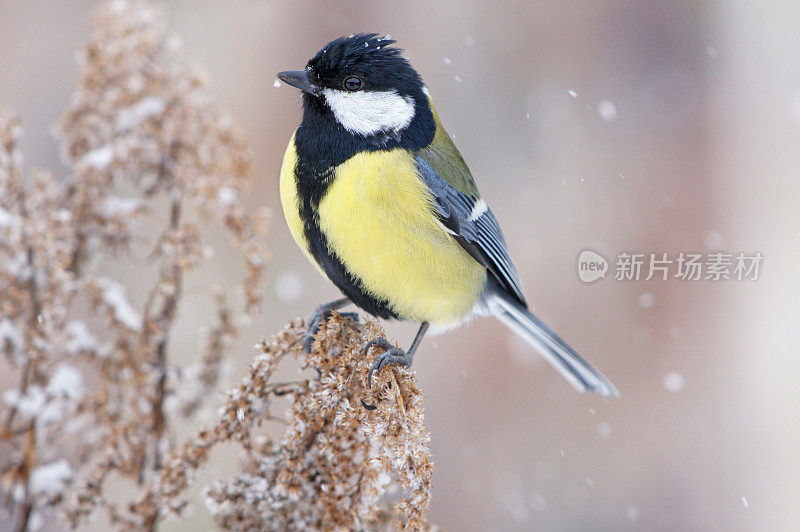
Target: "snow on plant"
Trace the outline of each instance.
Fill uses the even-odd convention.
[[[64,159],[74,173],[61,179],[45,172],[24,173],[18,142],[21,131],[18,119],[6,111],[0,117],[0,349],[5,356],[3,372],[18,375],[18,386],[4,391],[0,423],[0,445],[4,445],[1,486],[22,530],[45,504],[60,504],[74,526],[103,508],[115,524],[151,529],[156,525],[128,512],[125,501],[113,501],[104,493],[104,483],[112,473],[138,486],[160,468],[170,437],[168,402],[180,384],[169,362],[169,340],[191,270],[211,254],[203,239],[204,226],[220,222],[241,252],[246,273],[242,283],[242,312],[253,316],[259,311],[265,255],[263,214],[247,216],[240,196],[252,173],[248,148],[232,119],[207,97],[204,74],[186,65],[179,40],[165,34],[163,12],[144,2],[114,2],[101,5],[94,14],[92,37],[80,55],[79,83],[57,128]],[[195,377],[194,395],[183,397],[176,415],[191,416],[218,388],[222,362],[236,329],[222,288],[209,290],[207,301],[218,318],[209,328],[199,365],[186,371]],[[130,302],[125,285],[119,280],[95,275],[96,265],[106,259],[137,253],[136,242],[150,247],[146,254],[158,266],[141,309]],[[149,217],[148,228],[162,226],[153,240],[139,227]],[[89,321],[85,309],[87,303],[93,311]]]
[[[423,396],[410,368],[389,368],[374,381],[372,390],[366,387],[366,375],[372,362],[362,354],[365,345],[383,332],[374,322],[363,325],[336,314],[320,332],[310,355],[301,348],[305,330],[302,324],[292,324],[258,347],[261,352],[240,385],[229,391],[216,424],[198,432],[179,449],[170,454],[146,494],[135,507],[138,512],[160,515],[181,514],[189,505],[184,493],[215,447],[224,442],[235,442],[243,452],[244,469],[238,476],[213,482],[204,492],[205,504],[221,528],[228,530],[384,530],[388,529],[425,530],[431,528],[427,515],[431,494],[433,463],[422,406]],[[290,399],[283,436],[277,440],[266,435],[263,423],[279,420],[272,411],[275,402],[286,395]],[[298,358],[303,368],[313,370],[311,376],[292,382],[275,382],[275,373],[287,359]],[[391,512],[385,495],[398,487],[402,491]]]

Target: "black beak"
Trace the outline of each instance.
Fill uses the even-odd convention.
[[[306,71],[285,71],[277,74],[277,77],[286,84],[293,86],[315,96],[320,96],[321,92],[319,88],[314,85],[308,78]]]

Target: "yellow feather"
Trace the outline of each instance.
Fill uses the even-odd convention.
[[[293,134],[286,149],[280,172],[280,197],[286,221],[294,240],[314,266],[324,275],[325,274],[311,254],[305,237],[303,221],[300,216],[295,174],[295,168],[297,161],[297,156],[295,144],[295,134]]]
[[[319,206],[320,225],[332,249],[350,271],[363,282],[364,288],[380,298],[388,300],[397,314],[404,319],[429,322],[442,326],[455,325],[471,314],[486,280],[485,268],[475,261],[446,231],[434,214],[431,194],[417,172],[412,153],[396,148],[390,151],[362,152],[337,167],[334,180]]]

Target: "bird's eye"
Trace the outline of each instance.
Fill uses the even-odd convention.
[[[362,88],[363,84],[362,79],[356,76],[352,76],[344,79],[344,87],[349,91],[356,91]]]

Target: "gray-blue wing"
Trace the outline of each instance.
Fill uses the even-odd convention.
[[[435,203],[441,222],[467,252],[480,263],[484,265],[506,290],[523,305],[526,305],[518,273],[511,259],[500,227],[492,212],[481,198],[466,194],[458,190],[441,177],[423,157],[418,155],[416,161],[418,171],[435,197]]]

